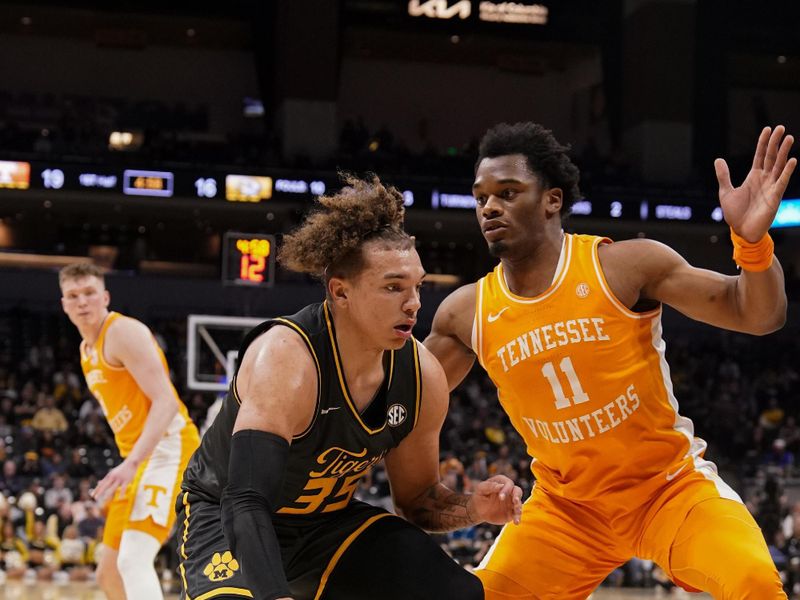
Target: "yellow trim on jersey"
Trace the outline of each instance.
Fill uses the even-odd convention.
[[[184,529],[182,543],[180,547],[180,552],[181,556],[184,560],[188,559],[185,548],[188,537],[189,516],[190,512],[190,505],[188,501],[188,492],[184,492],[183,497],[183,504],[186,515],[183,523]],[[186,600],[191,600],[188,591],[188,586],[185,573],[184,561],[181,561],[179,568],[184,588],[186,592]]]
[[[232,382],[231,389],[233,393],[235,400],[240,407],[242,403],[237,391],[236,386],[236,374],[234,374],[232,378]]]
[[[414,427],[416,426],[420,410],[421,400],[421,391],[422,387],[420,366],[418,348],[418,341],[414,338],[412,338],[414,344],[413,351],[415,374],[415,382],[416,386],[415,391],[415,406]]]
[[[390,351],[389,366],[388,382],[386,386],[387,390],[391,388],[393,378],[394,370],[395,359],[395,355],[394,351]]]
[[[218,588],[205,593],[195,598],[190,598],[188,594],[186,596],[186,600],[206,600],[225,594],[250,598],[254,598],[252,594],[248,589],[233,587],[224,587],[222,588]]]
[[[328,306],[326,300],[323,305],[326,324],[334,358],[341,391],[352,413],[365,431],[372,435],[376,434],[382,431],[386,428],[386,420],[380,428],[372,429],[367,426],[361,418],[361,416],[351,398],[343,372],[338,346],[336,341]],[[394,353],[392,350],[392,363]]]
[[[383,513],[374,516],[368,519],[349,535],[339,547],[329,562],[321,578],[314,600],[319,600],[323,593],[329,577],[342,555],[353,542],[362,532],[379,519],[386,517],[397,517],[390,513]]]

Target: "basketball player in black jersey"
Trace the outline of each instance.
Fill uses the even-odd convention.
[[[241,362],[222,409],[187,468],[179,504],[181,576],[186,600],[253,597],[262,600],[476,600],[485,597],[478,579],[454,563],[423,530],[448,531],[484,521],[499,524],[519,519],[521,490],[500,475],[480,483],[472,496],[454,492],[439,482],[439,434],[448,405],[447,383],[439,363],[412,336],[424,273],[412,237],[403,231],[403,197],[394,187],[348,177],[340,194],[320,198],[321,210],[311,215],[301,227],[286,238],[278,258],[287,269],[319,275],[326,285],[326,300],[288,316],[268,320],[248,333],[240,351]],[[351,498],[362,475],[384,458],[395,505],[405,519]]]

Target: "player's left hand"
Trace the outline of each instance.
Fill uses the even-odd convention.
[[[117,489],[120,488],[120,496],[124,496],[126,490],[128,486],[133,480],[136,474],[137,466],[125,459],[121,464],[114,468],[101,480],[93,491],[92,496],[98,503],[101,506],[105,505]]]
[[[472,516],[479,521],[500,525],[512,521],[516,524],[520,523],[522,508],[522,491],[520,487],[515,485],[513,481],[504,475],[496,475],[477,484],[474,492],[470,497],[468,503],[468,514]]]
[[[765,126],[760,135],[751,169],[743,183],[738,187],[734,188],[731,182],[729,169],[726,161],[720,158],[715,160],[714,166],[719,185],[719,200],[726,221],[737,234],[752,243],[758,242],[768,231],[774,219],[790,178],[797,164],[797,158],[787,158],[794,140],[792,135],[784,136],[786,127],[779,125],[773,130]]]

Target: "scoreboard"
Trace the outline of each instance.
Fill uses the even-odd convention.
[[[117,193],[126,196],[144,196],[168,198],[191,198],[236,203],[258,203],[275,199],[296,200],[303,195],[309,196],[324,194],[330,183],[336,184],[335,175],[324,180],[301,180],[283,177],[273,173],[229,173],[212,170],[207,171],[132,169],[115,169],[110,167],[0,160],[0,189],[69,191]]]
[[[314,198],[341,187],[341,183],[336,173],[330,172],[289,171],[274,169],[257,172],[232,173],[211,168],[207,170],[116,169],[109,166],[0,160],[0,202],[6,190],[20,194],[31,194],[37,191],[80,191],[88,196],[100,192],[128,197],[133,201],[138,197],[192,200],[199,203],[212,202],[243,206],[279,202],[296,204],[300,210],[311,206]],[[684,194],[660,191],[604,189],[574,204],[571,214],[573,220],[591,219],[648,222],[724,223],[723,214],[715,198],[696,191]],[[409,177],[404,182],[389,181],[401,191],[407,210],[416,211],[424,210],[455,213],[475,210],[475,201],[470,192],[471,181],[440,182]],[[784,227],[800,225],[800,214],[797,200],[784,200],[773,226]]]

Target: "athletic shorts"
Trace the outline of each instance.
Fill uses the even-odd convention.
[[[376,521],[386,518],[399,519],[396,515],[363,502],[353,501],[346,507],[332,513],[310,516],[273,516],[273,523],[281,549],[284,568],[292,595],[298,600],[313,600],[321,597],[329,576],[344,552],[360,534]],[[205,500],[184,489],[176,505],[179,522],[179,568],[183,589],[182,600],[210,599],[221,596],[251,598],[252,594],[248,589],[237,560],[231,553],[223,534],[219,504]]]
[[[199,436],[196,428],[191,424],[184,427],[179,431],[164,436],[154,449],[149,458],[140,465],[132,482],[125,490],[117,490],[106,507],[107,514],[103,536],[103,543],[108,547],[118,551],[123,531],[128,530],[137,530],[148,534],[157,539],[163,544],[169,536],[175,520],[174,504],[179,493],[184,471],[192,454],[199,445]]]
[[[713,502],[720,523],[710,523],[711,519],[696,524],[702,530],[711,529],[717,542],[725,535],[742,536],[738,528],[728,535],[725,522],[732,519],[742,522],[746,534],[752,536],[753,559],[766,553],[766,546],[757,527],[736,493],[719,478],[711,464],[707,462],[666,484],[654,498],[642,504],[633,500],[626,506],[611,507],[602,503],[577,503],[552,495],[537,485],[524,505],[521,524],[505,526],[476,572],[483,582],[487,600],[582,600],[588,597],[608,574],[634,556],[655,561],[677,584],[693,592],[698,590],[670,568],[677,558],[672,553],[676,536],[691,537],[692,532],[686,530],[687,517],[696,507]],[[710,550],[706,553],[713,558],[721,553]],[[736,540],[731,539],[728,547],[736,548]]]

